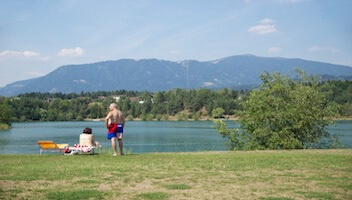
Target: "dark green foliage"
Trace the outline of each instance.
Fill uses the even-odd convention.
[[[10,106],[9,103],[8,99],[2,98],[0,96],[0,124],[2,124],[2,123],[7,125],[10,126],[11,124],[12,111]]]
[[[339,112],[341,116],[352,117],[352,81],[326,81],[328,82],[323,82],[321,85],[322,91],[323,91],[327,93],[327,97],[329,101],[333,101],[342,106],[341,107],[339,111]]]
[[[327,126],[332,123],[333,117],[337,117],[339,106],[334,102],[328,101],[325,93],[320,91],[319,83],[317,77],[309,77],[297,69],[298,76],[297,80],[293,80],[286,76],[276,73],[271,74],[267,73],[262,74],[260,78],[263,82],[259,89],[252,91],[248,100],[243,103],[244,110],[240,113],[240,117],[239,121],[240,125],[239,129],[228,129],[224,123],[218,120],[216,127],[221,135],[228,138],[230,140],[229,144],[232,149],[242,149],[246,150],[265,149],[299,149],[316,147],[316,143],[326,142],[325,138],[331,139],[330,135],[326,130]]]

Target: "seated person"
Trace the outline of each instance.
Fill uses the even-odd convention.
[[[99,143],[94,141],[94,137],[92,133],[92,129],[87,127],[87,128],[84,129],[82,134],[80,134],[79,142],[81,146],[99,146]]]

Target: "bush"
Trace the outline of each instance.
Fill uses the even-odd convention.
[[[197,113],[193,113],[192,118],[192,119],[196,121],[199,120],[201,115],[200,112],[195,112]]]
[[[159,121],[163,118],[163,115],[159,114],[157,115],[156,116],[156,120]]]
[[[333,117],[337,117],[339,107],[336,103],[327,101],[324,93],[320,92],[318,84],[319,80],[315,77],[309,77],[299,70],[296,70],[299,76],[298,79],[293,80],[279,73],[270,74],[266,72],[260,77],[263,82],[259,89],[252,91],[248,100],[243,103],[244,110],[240,113],[240,117],[239,121],[240,125],[240,129],[228,129],[225,123],[220,121],[216,121],[218,133],[229,139],[228,144],[231,149],[241,149],[245,150],[264,149],[294,149],[311,148],[323,141],[325,142],[330,140],[321,140],[324,138],[331,138],[331,136],[327,131],[327,126],[333,123]],[[335,145],[334,139],[330,145]]]
[[[142,115],[141,113],[140,118],[142,121],[146,121],[147,119],[147,115],[143,114]]]
[[[128,115],[126,118],[126,120],[131,121],[135,120],[134,119],[132,115]]]
[[[162,119],[164,120],[168,120],[169,119],[169,115],[168,114],[164,114],[166,115],[163,115]]]
[[[146,120],[151,121],[154,119],[154,115],[152,114],[147,114],[146,119]]]
[[[184,121],[188,119],[188,115],[185,114],[181,112],[180,112],[176,114],[176,117],[177,121]]]
[[[219,107],[217,108],[212,110],[212,117],[215,118],[222,118],[224,113],[225,113],[225,110],[223,108]]]
[[[8,124],[4,123],[0,123],[0,130],[6,130],[10,128],[10,126]]]

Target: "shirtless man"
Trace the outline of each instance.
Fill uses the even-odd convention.
[[[125,119],[123,114],[119,109],[118,111],[117,106],[115,103],[111,103],[109,107],[110,112],[107,115],[105,119],[106,128],[108,129],[108,134],[107,138],[111,140],[112,148],[114,152],[113,156],[117,156],[116,143],[116,139],[117,139],[119,143],[120,155],[124,155],[123,152],[123,144],[122,140],[123,136],[123,130],[125,123]]]

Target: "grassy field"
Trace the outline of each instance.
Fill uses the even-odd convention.
[[[110,154],[65,156],[61,155],[0,155],[0,199],[133,199],[137,200],[150,199],[261,199],[265,200],[292,199],[352,199],[352,149],[348,150],[316,150],[280,151],[222,152],[129,154],[113,158]]]

